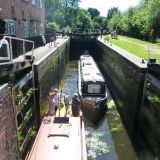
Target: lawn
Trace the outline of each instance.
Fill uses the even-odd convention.
[[[150,50],[150,58],[156,58],[157,62],[160,62],[160,45],[156,44],[148,43],[150,42],[140,40],[138,39],[122,36],[118,36],[118,40],[114,39],[110,39],[112,38],[110,36],[106,36],[105,35],[104,40],[108,40],[107,39],[106,37],[109,37],[110,44],[111,43],[119,47],[124,49],[129,52],[143,59],[148,60],[149,56],[149,52]],[[149,46],[149,51],[148,52],[148,48]],[[106,42],[107,44],[107,41]]]

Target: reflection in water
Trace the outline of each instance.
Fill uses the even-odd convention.
[[[78,75],[77,71],[78,71],[77,69],[78,65],[77,61],[72,61],[68,64],[64,77],[64,81],[65,85],[64,83],[64,88],[62,92],[66,95],[64,96],[68,96],[69,101],[71,101],[72,97],[74,94],[75,93],[77,92],[77,78],[78,80],[77,76],[78,77],[77,73]]]
[[[85,126],[86,136],[87,152],[88,160],[97,160],[95,159],[102,160],[116,160],[118,159],[116,154],[115,151],[113,143],[109,130],[106,119],[104,118],[99,124],[98,126],[93,126],[93,124],[85,119],[84,120]]]
[[[87,152],[88,160],[137,160],[137,157],[135,153],[131,143],[121,122],[119,114],[118,114],[114,103],[113,100],[109,94],[108,104],[108,108],[109,108],[106,115],[98,124],[99,125],[94,125],[84,117],[84,121],[86,134],[86,138]],[[69,97],[67,98],[71,101],[72,97],[75,92],[77,92],[77,61],[70,61],[64,76],[64,80],[65,84],[64,86],[63,93]]]
[[[91,159],[96,159],[98,154],[99,157],[101,155],[109,152],[109,146],[107,146],[107,143],[106,143],[101,140],[104,134],[104,132],[87,132],[86,130],[86,137],[91,137],[86,139],[88,140],[86,141],[88,148],[88,157],[91,157]]]

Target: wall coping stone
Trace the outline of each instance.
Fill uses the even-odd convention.
[[[70,38],[66,38],[61,40],[57,43],[57,46],[52,49],[52,50],[47,53],[46,54],[45,52],[45,48],[44,51],[43,55],[39,60],[34,62],[34,65],[38,65],[43,61],[50,55],[60,47],[62,47],[69,39]],[[37,53],[38,55],[38,51],[36,54],[36,50],[35,53],[35,57],[36,59],[36,55]],[[48,47],[47,43],[45,47]],[[56,42],[58,40],[57,38]],[[45,54],[44,56],[44,52]],[[53,41],[53,43],[54,43],[54,42]]]
[[[102,43],[104,45],[113,50],[122,56],[126,59],[130,61],[136,65],[137,66],[144,69],[147,68],[147,62],[145,59],[143,64],[142,62],[142,58],[137,57],[139,56],[134,55],[131,53],[119,47],[109,43],[105,43],[103,40],[99,39],[97,40]]]

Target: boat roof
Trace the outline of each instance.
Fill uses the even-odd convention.
[[[80,118],[78,117],[60,117],[56,120],[52,117],[45,117],[42,123],[35,141],[33,145],[32,149],[29,155],[28,160],[65,160],[63,159],[72,160],[80,160],[82,159],[81,154],[81,142],[80,135],[81,137],[80,128]]]
[[[88,55],[84,55],[80,56],[80,61],[81,65],[80,63],[81,69],[81,76],[83,77],[81,77],[83,82],[105,82],[104,78],[102,74],[97,66],[97,65],[94,60],[92,56]]]

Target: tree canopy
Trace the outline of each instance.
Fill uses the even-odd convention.
[[[115,14],[118,12],[119,12],[118,9],[118,7],[112,7],[114,8],[110,8],[108,11],[107,16],[108,19],[111,19],[114,15]]]
[[[80,0],[47,0],[45,3],[46,16],[46,20],[48,24],[48,27],[55,26],[56,26],[57,29],[57,25],[61,27],[60,28],[70,27],[71,28],[79,28],[86,29],[95,28],[99,28],[103,22],[104,21],[104,17],[99,17],[100,13],[97,9],[93,8],[90,8],[87,10],[79,8],[79,4]]]
[[[84,29],[88,28],[98,28],[102,27],[107,30],[112,30],[116,28],[120,31],[119,33],[129,36],[130,36],[147,40],[148,38],[149,40],[149,32],[153,29],[155,33],[155,37],[160,37],[160,11],[159,7],[160,5],[160,1],[158,0],[141,0],[139,4],[137,6],[129,8],[124,12],[120,12],[118,8],[117,7],[113,7],[109,9],[107,14],[106,17],[100,16],[100,12],[95,8],[88,8],[87,10],[80,8],[79,9],[79,4],[80,0],[49,0],[45,1],[45,10],[46,22],[51,26],[55,27],[59,26],[61,28],[69,27],[72,28],[80,28]]]
[[[88,8],[88,10],[87,10],[90,14],[92,19],[100,15],[100,12],[95,8]]]
[[[124,12],[119,14],[119,17],[117,13],[118,12],[117,9],[113,8],[108,12],[108,28],[111,29],[116,26],[116,27],[120,28],[121,32],[125,35],[134,37],[142,39],[149,40],[149,34],[151,30],[154,30],[155,36],[154,34],[154,38],[159,37],[160,35],[160,9],[159,11],[160,1],[158,0],[141,0],[140,4],[134,7],[130,8]]]

